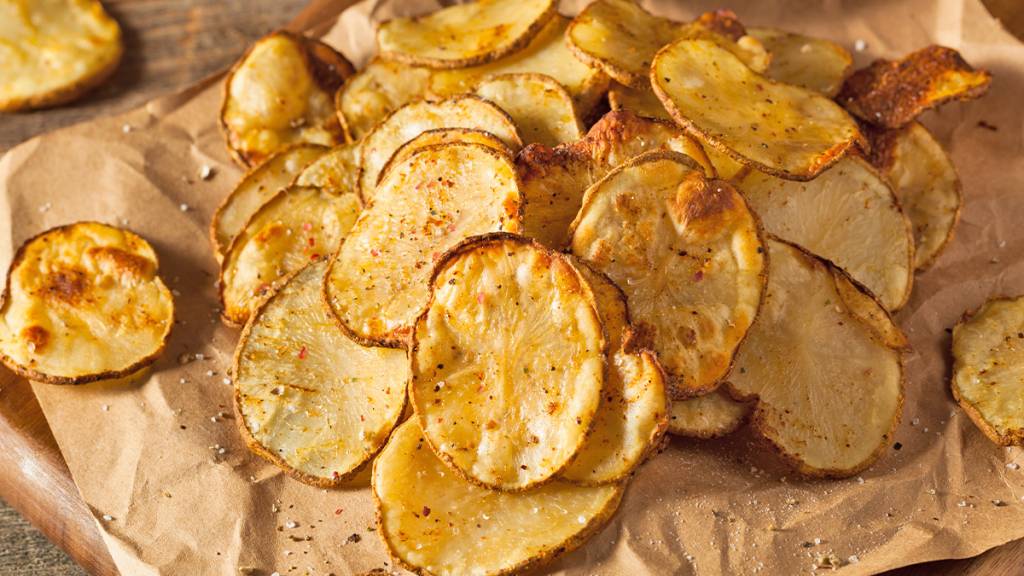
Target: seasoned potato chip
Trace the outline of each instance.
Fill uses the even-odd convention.
[[[508,146],[491,133],[482,130],[463,128],[439,128],[425,131],[399,147],[385,165],[380,174],[377,183],[384,179],[391,168],[401,164],[419,150],[426,147],[455,142],[465,142],[481,144],[511,158],[515,155]]]
[[[440,102],[417,101],[398,109],[366,136],[361,146],[360,173],[360,193],[365,201],[372,199],[382,170],[387,162],[399,147],[424,131],[441,128],[466,128],[483,130],[492,133],[515,152],[523,145],[509,115],[491,103],[474,96],[463,96]]]
[[[649,87],[635,88],[616,83],[610,87],[608,94],[609,105],[612,110],[628,110],[642,117],[671,121],[671,117],[657,97]]]
[[[123,53],[121,28],[104,10],[98,0],[35,0],[31,2],[0,1],[0,70],[0,111],[15,111],[57,105],[71,101],[100,84],[115,71]]]
[[[819,92],[829,97],[834,97],[839,91],[852,66],[852,57],[846,49],[836,43],[826,40],[770,28],[749,28],[748,33],[761,42],[771,55],[771,60],[768,67],[763,73],[768,78]]]
[[[598,531],[615,512],[624,489],[618,484],[588,487],[555,481],[525,492],[513,493],[489,490],[469,483],[455,475],[426,447],[424,435],[414,420],[398,427],[374,465],[372,487],[377,510],[378,532],[396,562],[417,573],[439,576],[497,576],[523,573],[577,547]]]
[[[714,390],[731,365],[732,357],[758,312],[765,281],[765,261],[757,223],[741,195],[723,181],[706,179],[701,170],[687,157],[673,152],[652,152],[632,159],[587,190],[581,209],[572,226],[571,251],[608,275],[626,294],[634,325],[671,378],[673,396],[678,399],[700,395]]]
[[[452,5],[427,15],[414,18],[398,18],[382,23],[377,32],[378,49],[382,58],[436,68],[461,68],[490,62],[526,46],[557,13],[554,0],[476,0],[469,3]]]
[[[145,240],[131,232],[92,222],[80,222],[49,230],[25,242],[18,250],[8,271],[6,288],[0,303],[0,360],[11,370],[27,379],[56,384],[75,384],[119,378],[134,374],[153,363],[163,351],[174,320],[174,306],[171,294],[157,274],[157,255]]]
[[[316,160],[304,168],[300,174],[294,179],[294,184],[301,186],[312,186],[337,195],[357,192],[358,176],[358,146],[354,144],[342,144],[329,150]]]
[[[1024,298],[997,298],[988,301],[972,314],[966,314],[953,330],[952,352],[954,359],[952,390],[956,400],[983,433],[1000,446],[1024,445],[1024,381],[1020,376],[1020,368],[1024,360]]]
[[[364,347],[351,340],[339,329],[321,294],[327,263],[319,260],[296,272],[255,311],[242,334],[234,356],[234,404],[241,433],[250,448],[303,482],[323,487],[335,487],[352,476],[381,449],[403,413],[406,402],[405,388],[409,371],[405,353],[394,349]]]
[[[853,114],[871,124],[888,128],[897,128],[907,124],[923,112],[951,100],[967,100],[977,98],[985,94],[991,81],[991,74],[985,70],[974,70],[955,49],[933,45],[914,52],[897,61],[879,59],[867,67],[856,71],[844,84],[837,100]]]
[[[468,236],[503,230],[518,232],[521,225],[521,199],[514,165],[506,155],[476,143],[454,142],[423,148],[390,170],[335,257],[325,285],[327,296],[333,310],[352,337],[365,343],[397,347],[405,344],[413,323],[429,300],[429,280],[432,268],[444,252]]]
[[[787,241],[796,243],[842,268],[879,299],[888,310],[899,309],[909,298],[913,281],[914,248],[909,224],[887,183],[864,159],[849,155],[811,181],[801,182],[781,179],[753,170],[735,182],[761,220],[765,230]]]
[[[727,384],[733,394],[757,400],[751,420],[752,427],[778,448],[787,461],[805,475],[846,478],[870,466],[889,445],[899,419],[903,397],[901,352],[882,341],[876,328],[860,321],[861,316],[851,311],[836,287],[842,273],[794,246],[775,240],[767,241],[770,266],[766,300],[759,318],[741,346]],[[876,318],[889,318],[876,302]],[[899,332],[894,325],[888,330]]]
[[[667,427],[668,404],[667,387],[663,373],[653,353],[646,350],[637,351],[627,350],[631,334],[625,294],[606,277],[577,260],[576,267],[592,290],[608,341],[608,367],[599,408],[594,418],[592,430],[583,447],[560,477],[573,482],[588,484],[601,484],[620,481],[628,476],[657,446]]]
[[[471,239],[449,252],[433,271],[430,304],[416,322],[410,356],[413,371],[408,392],[418,420],[432,448],[443,461],[471,481],[500,490],[522,490],[546,481],[564,469],[583,447],[599,406],[603,388],[606,343],[591,289],[568,258],[520,236],[499,233]]]
[[[832,101],[816,92],[771,80],[753,72],[731,53],[706,40],[682,40],[663,49],[655,58],[651,70],[651,82],[658,97],[676,121],[699,138],[742,163],[755,166],[760,170],[790,179],[809,180],[840,158],[861,136],[855,121]]]
[[[871,135],[872,148],[871,161],[888,180],[905,214],[912,225],[915,248],[915,267],[920,270],[929,267],[953,237],[962,204],[961,184],[954,165],[941,146],[923,125],[914,122],[900,129],[879,131]]]
[[[361,210],[361,203],[355,194],[336,195],[313,187],[291,186],[282,190],[255,213],[226,253],[220,272],[220,286],[223,316],[227,321],[238,324],[244,323],[266,293],[283,277],[303,267],[311,261],[325,259],[335,252],[341,241],[352,227]]]
[[[730,434],[740,427],[747,418],[751,410],[751,403],[734,401],[725,390],[720,389],[708,394],[684,400],[676,400],[671,402],[668,430],[673,435],[706,439],[721,437]]]
[[[245,165],[257,165],[290,145],[303,142],[331,146],[344,141],[343,134],[335,111],[334,95],[344,79],[353,72],[352,64],[326,44],[285,31],[277,31],[257,41],[233,67],[226,77],[224,96],[220,113],[220,122],[229,150],[238,162]]]
[[[518,130],[524,143],[538,143],[551,146],[580,139],[583,135],[583,130],[572,99],[566,90],[551,77],[540,74],[514,73],[497,76],[483,81],[476,88],[477,95],[496,104],[510,115]]]
[[[328,149],[322,146],[313,144],[298,144],[277,153],[259,166],[249,171],[222,202],[213,215],[209,234],[216,257],[220,262],[234,239],[243,229],[251,217],[260,207],[293,181],[308,166],[326,153]]]
[[[423,96],[429,85],[432,70],[426,68],[410,66],[402,63],[375,58],[364,68],[346,80],[336,94],[336,105],[340,122],[348,138],[352,141],[358,141],[395,110],[406,104]]]
[[[655,150],[673,150],[687,154],[708,170],[712,170],[700,146],[675,126],[666,122],[639,117],[628,111],[618,111],[607,114],[593,126],[584,139],[552,148],[536,145],[525,147],[517,158],[517,165],[527,203],[524,219],[524,234],[554,249],[561,249],[567,245],[569,225],[579,211],[585,190],[618,165],[644,152]]]

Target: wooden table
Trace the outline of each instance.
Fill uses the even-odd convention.
[[[105,4],[124,27],[127,45],[126,58],[109,84],[78,103],[59,109],[0,117],[0,152],[39,133],[99,116],[128,110],[158,95],[180,89],[227,66],[256,38],[300,13],[307,0],[105,0]],[[51,542],[67,552],[86,572],[101,576],[114,576],[118,574],[76,489],[29,385],[0,369],[0,470],[21,470],[21,474],[0,474],[0,497],[37,527]],[[0,572],[11,576],[81,574],[49,545],[33,538],[31,529],[6,526],[0,546]],[[971,559],[924,564],[893,572],[890,576],[958,575],[987,576],[1024,576],[1024,541],[1017,541]],[[1019,0],[986,0],[986,4],[1019,36],[1024,36],[1024,11]],[[3,549],[14,545],[42,548],[37,554],[19,554],[19,558],[34,557],[26,566],[5,565]],[[13,541],[12,530],[19,536],[17,545]]]

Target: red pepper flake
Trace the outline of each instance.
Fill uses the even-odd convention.
[[[378,249],[374,248],[370,250],[371,255],[374,257],[379,257],[380,255],[380,253]]]
[[[315,252],[310,255],[310,259],[311,261],[315,261],[319,259],[320,258],[320,254],[316,252]]]
[[[428,517],[431,513],[431,509],[429,507],[425,506],[424,506],[422,510],[422,514],[424,517]]]
[[[482,291],[477,294],[477,301],[479,304],[483,304],[485,300],[485,295]]]
[[[340,476],[339,472],[335,471],[333,471],[332,474],[332,479],[336,481],[340,478]]]
[[[339,508],[334,511],[335,515],[340,515],[343,513],[343,509],[341,508]]]
[[[365,422],[365,418],[364,415],[360,415],[360,420],[361,422]]]
[[[314,228],[313,227],[311,223],[307,222],[302,225],[303,230],[306,231],[310,231]]]
[[[305,360],[308,354],[306,346],[302,346],[300,350],[297,355],[300,360]]]
[[[315,237],[310,236],[307,240],[308,245],[311,247],[315,246],[316,242]]]
[[[698,270],[694,275],[694,281],[695,281],[699,282],[703,280],[704,274],[702,270]]]
[[[441,254],[440,253],[435,251],[435,252],[432,253],[432,260],[434,261],[436,261],[440,258]]]

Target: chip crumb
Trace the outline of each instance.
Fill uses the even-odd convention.
[[[991,501],[994,506],[999,507],[1004,507],[1009,505],[1004,501],[999,499],[995,499]]]
[[[967,506],[967,502],[965,500],[961,500],[957,502],[957,506],[962,508]]]
[[[847,562],[850,564],[855,564],[859,562],[859,557],[856,555],[851,555],[847,558]]]
[[[855,481],[859,484],[864,484],[865,482],[865,481],[862,476],[858,476]]]
[[[930,488],[925,491],[930,495],[934,495],[938,492],[933,488]]]
[[[843,561],[834,554],[815,555],[813,567],[814,569],[825,568],[834,570],[843,566]]]
[[[346,539],[346,543],[352,544],[360,542],[362,538],[361,537],[358,533],[353,533]]]

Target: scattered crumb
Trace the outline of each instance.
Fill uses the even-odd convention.
[[[44,213],[48,211],[52,208],[52,203],[48,202],[46,202],[38,208],[39,213]]]

